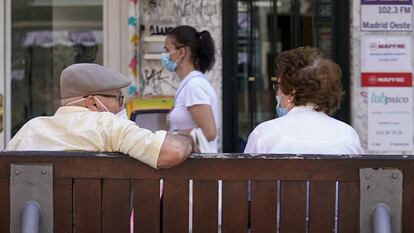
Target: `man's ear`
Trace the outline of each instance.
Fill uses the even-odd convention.
[[[92,96],[88,96],[87,98],[86,96],[85,103],[86,106],[89,110],[94,111],[99,111],[98,107],[97,106],[95,98]]]

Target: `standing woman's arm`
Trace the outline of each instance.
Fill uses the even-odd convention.
[[[216,126],[214,117],[211,106],[207,104],[199,104],[188,107],[188,109],[198,127],[202,130],[208,141],[213,141],[217,136],[217,128]]]

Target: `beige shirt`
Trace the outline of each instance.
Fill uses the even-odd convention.
[[[6,150],[29,151],[45,150],[50,151],[72,151],[76,150],[85,151],[114,152],[121,152],[141,161],[156,169],[160,150],[166,135],[166,131],[157,131],[154,133],[146,129],[140,128],[132,121],[121,119],[109,112],[95,112],[83,107],[73,106],[65,106],[59,108],[54,116],[46,117],[38,117],[27,122],[11,140],[7,146]]]

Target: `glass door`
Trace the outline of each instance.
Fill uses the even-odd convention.
[[[9,96],[11,103],[11,137],[19,130],[22,125],[32,118],[43,115],[52,115],[60,105],[59,77],[62,70],[73,63],[94,63],[103,64],[103,0],[9,0],[10,4],[11,57],[10,78],[11,92]]]
[[[60,105],[59,77],[62,70],[73,63],[92,63],[103,64],[128,75],[129,53],[129,44],[128,19],[130,1],[94,0],[0,0],[0,149],[3,149],[9,140],[28,120],[41,115],[52,115]]]
[[[273,110],[274,95],[270,81],[274,72],[273,65],[274,56],[276,49],[274,20],[273,13],[276,1],[272,0],[258,0],[256,1],[237,1],[237,17],[238,25],[237,30],[238,52],[237,56],[238,70],[237,78],[238,88],[237,94],[238,102],[238,109],[236,118],[238,123],[237,150],[239,152],[243,151],[249,134],[254,127],[259,123],[274,117]]]
[[[306,45],[318,47],[328,56],[333,56],[334,51],[333,44],[332,0],[235,0],[223,3],[223,8],[226,13],[223,17],[223,44],[226,44],[223,55],[223,107],[223,147],[225,152],[243,152],[250,132],[260,123],[275,118],[275,93],[272,88],[272,83],[276,77],[275,57],[282,51]]]

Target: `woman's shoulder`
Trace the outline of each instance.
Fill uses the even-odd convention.
[[[190,79],[187,84],[186,87],[191,90],[200,89],[206,90],[210,89],[214,89],[213,88],[210,82],[209,82],[204,74],[198,71],[194,71],[189,75],[191,75]]]
[[[197,70],[193,71],[188,75],[189,80],[189,84],[192,83],[201,83],[208,82],[206,75],[199,71],[195,71]]]
[[[283,129],[279,126],[283,126],[280,119],[276,118],[276,119],[269,120],[261,123],[250,133],[249,138],[250,143],[251,143],[255,145],[260,141],[261,146],[260,151],[264,153],[267,153],[271,152],[266,149],[268,146],[265,145],[273,145],[279,141],[283,136]],[[251,142],[254,141],[256,142]]]
[[[332,124],[338,125],[336,126],[344,128],[349,129],[353,129],[350,125],[345,122],[342,121],[331,116],[326,115],[327,117],[327,119],[330,119],[328,120],[332,122]]]
[[[328,116],[330,123],[327,122],[326,127],[328,127],[332,129],[336,129],[334,130],[339,134],[341,133],[345,135],[349,135],[356,136],[357,134],[355,130],[352,126],[347,123],[337,119],[331,116]]]
[[[277,118],[266,121],[259,124],[254,130],[257,132],[272,132],[274,133],[279,131],[284,124],[283,123],[284,119],[283,118],[285,117],[279,117],[281,118]]]

